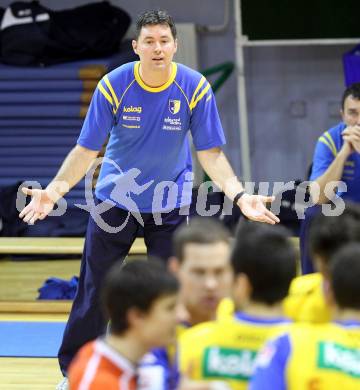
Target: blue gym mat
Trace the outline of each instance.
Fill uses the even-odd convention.
[[[0,357],[56,357],[62,338],[66,323],[64,322],[0,322]]]

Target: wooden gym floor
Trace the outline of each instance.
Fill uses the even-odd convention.
[[[49,276],[54,276],[65,279],[69,279],[74,275],[78,275],[81,260],[38,261],[14,262],[7,259],[0,259],[0,321],[67,321],[71,302],[36,302],[37,290]],[[57,384],[62,378],[56,358],[0,358],[0,390],[54,390]]]
[[[38,290],[47,278],[54,276],[64,279],[70,279],[73,275],[78,275],[80,267],[80,257],[83,241],[69,240],[67,249],[56,240],[56,250],[52,245],[51,239],[43,242],[39,239],[21,241],[10,239],[0,238],[0,256],[4,253],[79,253],[79,260],[50,260],[13,262],[8,258],[0,258],[0,321],[67,321],[71,305],[71,301],[36,301]],[[53,390],[62,378],[56,358],[0,358],[0,390]],[[143,241],[138,240],[133,248],[137,255],[145,256],[145,247]],[[293,239],[294,244],[298,249],[298,239]]]
[[[10,238],[0,237],[0,257],[7,253],[22,254],[71,254],[79,256],[78,260],[46,260],[42,257],[40,261],[21,261],[15,262],[5,257],[0,258],[0,321],[66,321],[71,307],[71,301],[36,301],[38,290],[43,284],[46,279],[52,276],[68,280],[73,276],[79,274],[80,266],[80,261],[84,240],[79,238]],[[53,390],[62,378],[56,358],[0,358],[0,390]],[[139,257],[146,257],[146,248],[143,239],[136,239],[129,254]]]

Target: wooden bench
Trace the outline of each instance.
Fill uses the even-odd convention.
[[[0,237],[0,254],[77,254],[82,255],[84,243],[84,238],[72,237]],[[146,255],[146,247],[143,238],[136,238],[129,252],[130,255]],[[299,239],[296,237],[292,237],[291,240],[296,248],[299,249]]]
[[[84,243],[84,238],[72,237],[0,237],[0,254],[77,254],[82,255]],[[146,255],[146,247],[143,238],[137,238],[134,242],[129,253],[131,255]]]

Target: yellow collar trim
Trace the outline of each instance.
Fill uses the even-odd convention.
[[[151,87],[145,84],[141,78],[139,72],[140,62],[136,62],[134,68],[134,75],[137,82],[143,89],[149,92],[160,92],[166,89],[172,84],[175,79],[177,72],[177,64],[174,62],[171,63],[172,67],[171,73],[170,77],[166,83],[158,87]]]

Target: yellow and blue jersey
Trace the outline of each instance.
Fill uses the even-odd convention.
[[[315,323],[324,323],[329,322],[332,318],[332,309],[326,301],[323,289],[324,280],[322,274],[318,273],[314,273],[297,277],[291,283],[288,295],[285,299],[283,303],[284,312],[286,316],[296,322],[301,321]]]
[[[322,134],[318,140],[314,153],[312,171],[310,180],[314,180],[324,174],[334,160],[344,143],[342,135],[342,131],[346,129],[346,124],[342,122]],[[352,153],[348,158],[345,164],[341,179],[347,185],[347,191],[343,193],[339,193],[344,199],[351,200],[356,202],[360,201],[360,153]]]
[[[360,322],[352,321],[323,324],[293,324],[288,331],[282,335],[269,342],[258,355],[255,372],[250,385],[250,390],[302,390],[306,389],[313,390],[360,390]]]
[[[169,210],[189,205],[191,201],[192,181],[192,165],[188,134],[190,130],[195,148],[199,151],[221,146],[225,143],[225,139],[212,90],[208,81],[199,73],[181,64],[173,63],[170,79],[163,85],[158,87],[150,87],[143,82],[139,72],[140,62],[132,62],[119,67],[103,77],[96,88],[77,144],[92,150],[100,150],[109,135],[110,136],[95,193],[100,200],[112,200],[118,207],[132,211],[149,212],[164,211],[163,203]],[[125,204],[129,193],[134,202]],[[164,194],[163,183],[167,183],[169,190]]]
[[[289,321],[283,318],[264,318],[254,317],[237,311],[231,318],[225,318],[217,321],[200,324],[188,330],[180,337],[178,347],[178,362],[181,373],[194,380],[224,381],[233,389],[246,389],[253,371],[255,359],[258,352],[268,338],[283,331],[288,326]]]

